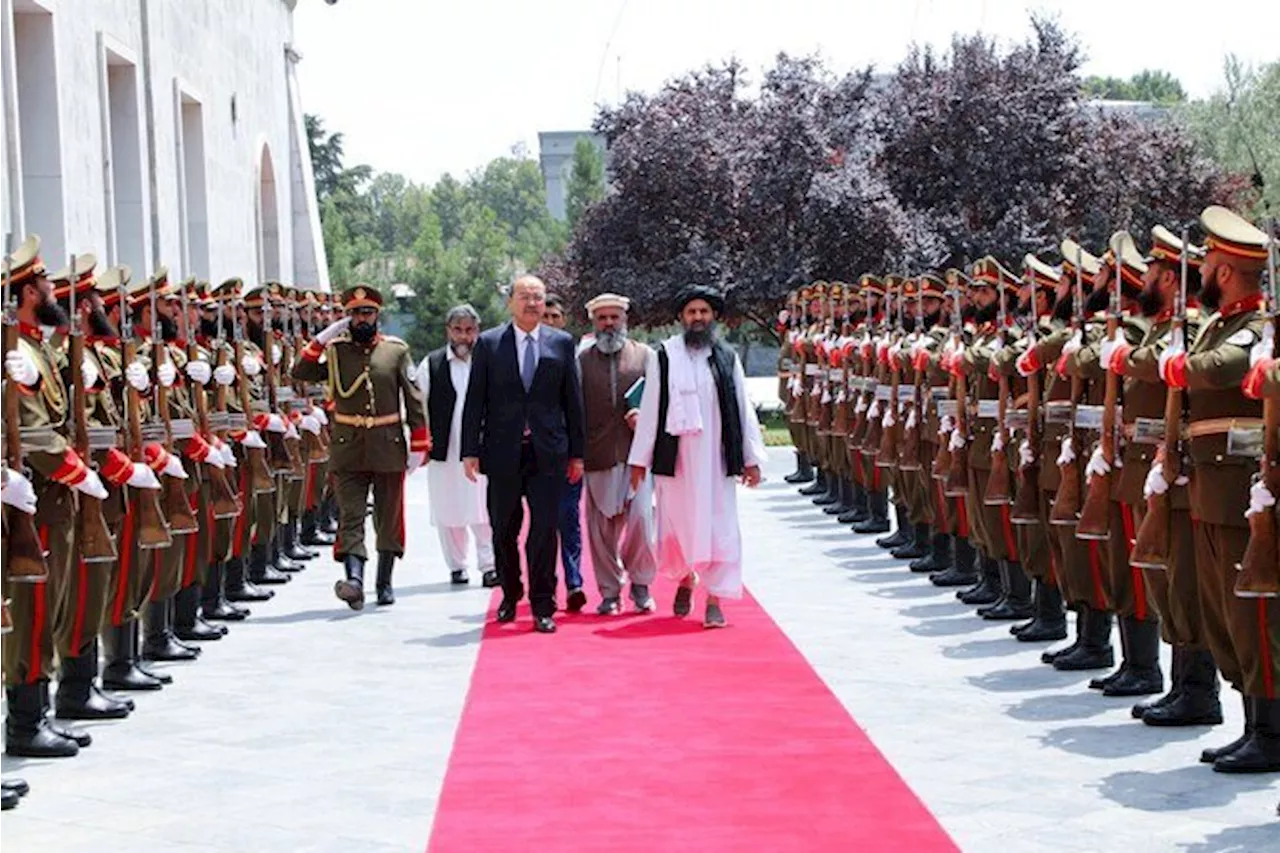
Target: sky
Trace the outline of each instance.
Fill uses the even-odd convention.
[[[626,90],[656,91],[663,82],[688,70],[736,56],[757,78],[779,52],[820,55],[838,72],[870,66],[890,72],[913,43],[946,47],[954,33],[984,32],[1007,44],[1028,38],[1032,12],[1054,16],[1079,39],[1088,57],[1082,73],[1126,77],[1147,67],[1173,72],[1193,98],[1211,95],[1221,84],[1224,57],[1230,52],[1253,64],[1280,59],[1280,3],[1275,0],[1217,0],[1207,3],[1156,4],[1126,0],[680,0],[339,0],[298,0],[293,46],[303,55],[297,72],[305,111],[321,116],[328,130],[343,132],[348,165],[362,163],[430,184],[446,171],[461,177],[522,143],[536,156],[538,131],[588,129],[598,103],[616,103]]]

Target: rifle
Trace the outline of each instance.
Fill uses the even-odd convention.
[[[32,515],[8,506],[4,511],[5,525],[3,544],[6,551],[8,578],[15,582],[44,582],[48,575],[44,549]],[[5,373],[3,384],[5,464],[8,470],[24,474],[30,480],[32,472],[23,465],[23,452],[18,393]],[[3,295],[5,307],[3,319],[3,352],[6,356],[18,347],[17,297],[12,293],[10,281],[11,274],[7,263],[3,271]],[[6,256],[12,254],[11,236],[6,237]]]
[[[968,454],[970,432],[968,418],[969,390],[966,376],[963,371],[957,371],[954,380],[954,398],[956,402],[956,428],[965,440],[963,447],[950,452],[943,492],[945,497],[962,497],[968,495]],[[959,340],[959,349],[955,357],[963,359],[963,326],[961,326],[961,336]],[[957,313],[961,307],[957,290]]]
[[[877,467],[886,468],[893,468],[898,465],[901,434],[901,403],[899,399],[901,383],[902,366],[895,368],[891,360],[886,369],[889,374],[890,394],[885,415],[887,426],[882,423],[882,432],[877,454]],[[895,307],[896,311],[895,328],[891,334],[890,348],[896,346],[900,347],[905,337],[904,310],[908,280],[904,277],[900,277],[899,292]]]
[[[228,473],[224,468],[207,464],[205,471],[209,481],[213,517],[217,519],[232,518],[238,516],[242,508]],[[196,426],[202,436],[209,437],[213,435],[210,421],[206,391],[200,383],[192,382],[191,387],[192,401],[196,416]],[[187,356],[190,362],[196,360],[199,354],[198,346],[189,326],[188,301],[187,289],[183,287],[181,294],[181,308],[184,336],[187,341]]]
[[[1167,386],[1164,418],[1165,430],[1163,442],[1159,455],[1162,471],[1167,487],[1163,493],[1148,495],[1146,512],[1138,528],[1130,558],[1131,566],[1149,569],[1168,569],[1172,554],[1172,491],[1183,470],[1183,460],[1180,446],[1182,426],[1183,389]],[[1182,234],[1182,251],[1180,267],[1180,288],[1175,298],[1174,315],[1171,336],[1185,338],[1190,243],[1188,229],[1184,228]]]
[[[151,549],[167,547],[172,544],[170,526],[161,507],[159,491],[152,489],[137,489],[131,498],[135,503],[138,521],[137,528],[137,540],[139,549]],[[146,463],[142,433],[141,415],[143,400],[141,393],[126,382],[124,388],[123,403],[125,428],[124,435],[126,452],[134,462]],[[137,360],[135,336],[130,331],[131,322],[125,276],[121,276],[120,283],[121,336],[122,362],[124,369]]]
[[[152,281],[150,293],[153,362],[156,375],[153,383],[154,407],[149,427],[168,453],[177,456],[174,425],[169,407],[169,390],[159,380],[158,372],[160,365],[169,360],[167,344],[162,338],[158,316],[158,286]],[[169,522],[171,534],[182,535],[199,531],[199,523],[191,509],[185,481],[166,475],[163,479],[163,490],[165,505],[165,514]],[[191,426],[188,421],[185,425],[192,434]]]
[[[281,337],[281,353],[280,367],[286,377],[290,377],[277,391],[278,400],[282,408],[282,415],[287,426],[292,423],[293,406],[298,398],[295,382],[290,376],[295,350],[293,340],[294,306],[290,295],[291,291],[285,291],[285,298]],[[289,479],[294,480],[305,480],[307,462],[304,456],[302,438],[299,434],[296,438],[284,437],[283,442],[289,461]]]
[[[922,467],[920,460],[925,399],[924,382],[925,371],[915,369],[913,356],[908,349],[907,363],[912,371],[911,395],[908,401],[911,411],[902,429],[899,451],[898,466],[900,470],[911,471],[919,471]],[[925,318],[923,303],[923,292],[926,279],[922,274],[917,284],[916,303],[916,323],[914,333],[915,339],[923,341],[927,331],[924,326]]]
[[[84,341],[76,313],[77,265],[74,253],[70,257],[69,271],[70,275],[69,310],[70,317],[69,364],[71,383],[69,406],[73,420],[73,448],[88,466],[91,459],[88,420],[88,401],[83,377]],[[78,496],[79,506],[77,537],[81,558],[87,563],[111,561],[118,556],[113,535],[103,515],[101,499],[82,493]]]
[[[1038,456],[1041,439],[1039,417],[1041,392],[1039,371],[1027,376],[1027,442],[1033,456],[1029,464],[1022,464],[1022,454],[1019,452],[1019,470],[1018,485],[1010,514],[1011,524],[1040,524],[1040,491],[1038,479],[1040,461]],[[1034,349],[1038,340],[1038,321],[1035,292],[1033,286],[1030,307],[1030,321],[1028,325],[1028,347]],[[1024,278],[1030,277],[1029,267],[1024,258]],[[1077,264],[1081,261],[1078,255]]]
[[[1237,596],[1244,598],[1274,598],[1280,595],[1280,545],[1277,534],[1280,523],[1275,505],[1250,515],[1250,540],[1240,564],[1234,591]],[[1263,403],[1264,439],[1257,482],[1261,483],[1274,495],[1280,494],[1280,403],[1274,395],[1265,398]],[[1274,220],[1269,229],[1267,269],[1268,281],[1266,318],[1280,334],[1280,285],[1277,281],[1276,231]],[[1274,339],[1270,356],[1275,357]]]
[[[1119,376],[1104,365],[1105,375],[1105,387],[1100,448],[1109,470],[1106,474],[1093,474],[1088,481],[1088,491],[1082,507],[1076,533],[1077,538],[1088,540],[1107,540],[1110,536],[1110,502],[1112,475],[1117,455],[1116,426],[1116,410],[1119,404]],[[1114,241],[1115,267],[1111,306],[1107,321],[1105,342],[1113,339],[1120,327],[1121,320],[1122,258],[1125,246],[1123,239]]]
[[[263,292],[263,324],[264,332],[265,388],[269,413],[280,413],[280,402],[276,379],[275,336],[272,318],[271,287],[264,287]],[[265,436],[268,446],[268,462],[273,475],[291,474],[294,468],[293,455],[283,434],[266,431]],[[283,359],[283,347],[280,355]]]
[[[869,390],[869,379],[872,374],[873,360],[870,367],[863,351],[863,345],[859,343],[857,347],[859,368],[856,378],[856,384],[854,414],[854,423],[850,431],[848,444],[856,455],[855,463],[861,471],[863,441],[867,430],[867,412],[870,402],[865,396]],[[871,280],[865,275],[861,280],[861,287],[866,303],[864,341],[870,341],[873,316],[871,295],[867,290]]]
[[[241,406],[246,422],[246,430],[253,429],[253,411],[249,390],[249,377],[243,372],[244,354],[244,341],[236,313],[233,308],[232,315],[234,345],[233,352],[235,363],[240,375],[238,379],[238,388]],[[275,489],[274,479],[267,463],[266,452],[263,448],[244,447],[249,468],[250,489],[253,495],[274,493]]]
[[[947,299],[954,299],[954,305],[950,313],[950,340],[941,349],[940,357],[944,356],[948,346],[955,353],[963,348],[963,331],[962,298],[960,288],[961,274],[955,270],[949,270],[946,274],[948,288]],[[944,484],[944,496],[946,483],[953,463],[953,453],[950,446],[950,432],[943,436],[940,431],[938,446],[932,465],[931,475],[933,479]],[[948,400],[938,402],[938,417],[940,428],[944,416],[942,403],[953,404],[956,399],[954,377],[948,374],[947,378]]]
[[[1008,377],[1003,370],[998,372],[997,431],[991,453],[991,471],[983,500],[985,505],[1007,505],[1012,502],[1011,475],[1007,453],[1007,449],[1010,438],[1006,423],[1008,404],[1010,393]],[[997,265],[998,320],[997,339],[1002,346],[1009,346],[1006,331],[1007,311],[1006,307],[1004,269]],[[1035,276],[1028,276],[1031,286],[1031,310],[1035,314]]]
[[[893,400],[885,399],[890,390],[886,384],[887,379],[886,369],[879,363],[878,352],[873,349],[869,374],[874,376],[875,382],[872,401],[869,405],[866,422],[867,428],[861,445],[863,453],[875,460],[875,467],[881,467],[879,455],[882,438],[885,407],[892,404]],[[885,276],[884,309],[879,329],[888,337],[891,332],[889,325],[896,301],[892,292],[892,276]]]
[[[323,425],[319,434],[303,434],[303,457],[309,463],[323,463],[329,461],[330,445],[327,429]],[[294,358],[305,348],[312,331],[309,325],[304,326],[295,314],[296,321],[294,343]],[[295,393],[306,403],[305,413],[311,414],[318,404],[312,399],[307,387],[307,383],[302,380],[294,380]]]
[[[1075,412],[1083,394],[1083,383],[1078,373],[1071,378],[1070,401],[1072,412],[1066,438],[1071,443],[1075,457],[1071,463],[1059,464],[1060,485],[1050,510],[1049,520],[1051,525],[1072,526],[1077,524],[1081,501],[1081,474],[1078,449],[1075,437]],[[1083,343],[1086,321],[1084,310],[1082,251],[1077,247],[1076,269],[1074,333],[1080,335]]]

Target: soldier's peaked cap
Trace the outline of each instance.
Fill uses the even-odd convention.
[[[1017,277],[1006,269],[992,256],[988,255],[974,263],[972,271],[972,276],[975,286],[990,286],[995,287],[1002,276],[1007,283],[1017,282]]]
[[[1267,256],[1268,237],[1266,233],[1232,211],[1224,207],[1214,205],[1207,208],[1201,213],[1200,222],[1206,233],[1206,248],[1210,251],[1220,251],[1237,257],[1254,260],[1265,260]]]
[[[75,256],[74,264],[63,268],[47,276],[51,282],[55,283],[54,294],[55,298],[61,299],[70,295],[73,279],[75,284],[75,293],[82,294],[93,288],[94,284],[93,272],[97,265],[97,256],[89,252]]]
[[[20,283],[35,275],[42,275],[45,271],[45,267],[39,256],[41,241],[39,235],[31,234],[11,254],[5,257],[3,267],[4,272],[9,278],[9,283],[15,285]]]
[[[381,308],[383,304],[383,296],[377,289],[365,284],[358,284],[342,292],[341,302],[344,309],[349,311],[361,308]]]
[[[1033,254],[1029,253],[1024,256],[1024,265],[1028,270],[1035,285],[1040,288],[1053,289],[1058,285],[1061,279],[1061,273],[1055,268],[1045,263]]]
[[[1192,267],[1197,267],[1202,263],[1205,253],[1204,248],[1189,244],[1184,244],[1181,239],[1164,226],[1158,224],[1151,229],[1152,245],[1148,256],[1145,260],[1148,264],[1158,261],[1176,265],[1180,264],[1185,251],[1188,262]]]
[[[1101,263],[1100,259],[1084,249],[1079,243],[1072,239],[1066,238],[1060,243],[1060,252],[1063,258],[1063,274],[1074,276],[1078,261],[1081,270],[1085,276],[1090,277],[1097,274],[1101,268]]]

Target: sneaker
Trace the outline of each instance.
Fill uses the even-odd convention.
[[[611,598],[604,598],[596,610],[597,615],[605,616],[618,615],[621,611],[621,607],[619,598],[613,597]]]
[[[673,610],[674,616],[681,617],[687,616],[691,612],[692,606],[693,586],[680,586],[677,590],[674,601]]]
[[[705,613],[704,622],[704,628],[708,629],[721,628],[726,627],[726,621],[724,616],[718,603],[714,603],[708,602]]]
[[[464,570],[455,570],[451,572],[451,577],[450,582],[454,585],[464,585],[469,584],[469,578],[467,572]]]
[[[586,605],[588,600],[586,595],[581,588],[575,588],[568,593],[566,610],[571,613],[576,613],[581,611]]]
[[[656,611],[656,604],[649,590],[649,586],[643,585],[633,584],[631,590],[631,595],[637,612],[646,613],[650,613]]]

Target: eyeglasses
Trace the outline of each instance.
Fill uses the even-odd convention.
[[[546,298],[546,293],[534,291],[525,291],[512,296],[512,300],[530,303],[538,303],[545,302]]]

